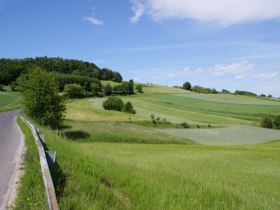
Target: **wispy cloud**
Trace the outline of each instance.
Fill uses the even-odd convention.
[[[88,21],[90,23],[94,25],[98,25],[99,26],[104,24],[105,23],[101,20],[97,18],[96,17],[95,13],[93,11],[91,15],[91,16],[86,17],[85,15],[83,18],[83,20]]]
[[[201,68],[195,68],[187,67],[180,70],[164,70],[157,73],[157,78],[167,78],[165,79],[177,78],[179,79],[184,77],[193,76],[198,77],[205,76],[210,78],[221,77],[231,78],[235,80],[252,79],[267,80],[276,78],[279,74],[277,68],[273,71],[269,71],[247,61],[241,61],[237,62],[228,64],[219,63],[221,64],[216,64],[212,66]]]
[[[237,80],[245,78],[248,74],[252,72],[253,70],[254,65],[249,63],[246,61],[243,61],[234,63],[230,64],[217,64],[212,68],[210,70],[211,73],[216,76],[220,76],[233,75]]]
[[[132,1],[131,1],[133,5],[132,6],[132,10],[134,13],[134,17],[133,15],[130,19],[130,22],[133,24],[139,21],[140,17],[144,14],[145,10],[145,8],[143,4],[140,1],[134,0]]]
[[[257,22],[267,20],[280,18],[280,0],[233,0],[213,0],[209,1],[203,0],[176,0],[172,1],[168,0],[142,0],[141,4],[147,12],[154,20],[173,19],[192,19],[204,23],[214,23],[220,26],[228,26],[233,24]]]
[[[259,73],[255,74],[256,79],[257,78],[264,79],[271,79],[276,77],[277,75],[278,77],[278,73],[275,71],[271,72],[267,72]]]

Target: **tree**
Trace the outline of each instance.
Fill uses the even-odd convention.
[[[187,90],[191,90],[192,88],[191,83],[189,82],[185,82],[183,85],[183,89]]]
[[[41,125],[48,126],[53,129],[59,128],[63,122],[64,113],[66,109],[63,99],[59,94],[57,85],[52,75],[41,69],[37,67],[28,71],[28,74],[23,75],[18,79],[18,83],[19,87],[23,94],[24,98],[25,107],[26,113]]]
[[[135,88],[137,92],[142,93],[143,93],[142,85],[141,84],[137,84]]]
[[[130,94],[134,94],[134,82],[131,78],[129,81],[128,90],[129,95]]]
[[[83,88],[82,88],[80,84],[66,84],[64,90],[69,98],[81,98],[85,96],[85,92]]]
[[[111,87],[110,83],[107,83],[104,87],[104,93],[106,96],[110,96],[112,93],[112,85]]]
[[[135,114],[136,114],[136,112],[132,104],[130,103],[132,102],[128,102],[124,104],[124,106],[123,110],[128,113]]]
[[[109,110],[122,111],[124,107],[124,104],[122,100],[121,99],[114,96],[110,96],[109,98],[104,101],[102,105],[105,110]]]

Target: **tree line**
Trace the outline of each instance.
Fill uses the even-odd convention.
[[[88,62],[79,60],[69,59],[65,59],[57,57],[58,58],[40,57],[35,58],[13,59],[8,59],[4,58],[0,59],[0,84],[8,85],[15,81],[22,73],[26,72],[30,69],[38,67],[47,71],[48,72],[57,72],[63,74],[67,74],[83,76],[94,78],[101,80],[110,80],[116,82],[122,82],[123,79],[120,73],[106,68],[100,68],[93,63]]]
[[[240,95],[249,96],[256,96],[258,95],[252,92],[247,91],[237,90],[234,92],[233,93],[225,89],[224,89],[221,91],[220,92],[218,91],[214,88],[206,88],[198,85],[192,86],[190,82],[185,82],[182,86],[181,88],[198,93],[209,94],[219,94],[217,93],[228,94]],[[270,95],[266,96],[265,94],[261,94],[260,97],[265,97],[272,98],[272,95]]]

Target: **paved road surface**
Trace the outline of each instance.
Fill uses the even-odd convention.
[[[7,200],[10,192],[15,174],[15,170],[18,162],[20,160],[20,156],[23,148],[23,136],[16,122],[16,116],[19,114],[20,110],[13,111],[5,112],[0,113],[0,210],[5,209],[5,205],[7,204]]]

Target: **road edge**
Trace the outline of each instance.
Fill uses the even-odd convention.
[[[20,140],[19,138],[20,143],[16,153],[15,163],[16,163],[14,172],[13,173],[12,177],[9,184],[9,187],[6,198],[5,199],[5,209],[7,209],[9,210],[14,208],[14,205],[17,197],[17,193],[20,185],[21,178],[24,174],[23,161],[24,163],[24,155],[26,150],[25,141],[25,136],[18,124],[17,121],[17,117],[20,115],[15,116],[15,118],[16,124],[20,132]]]

